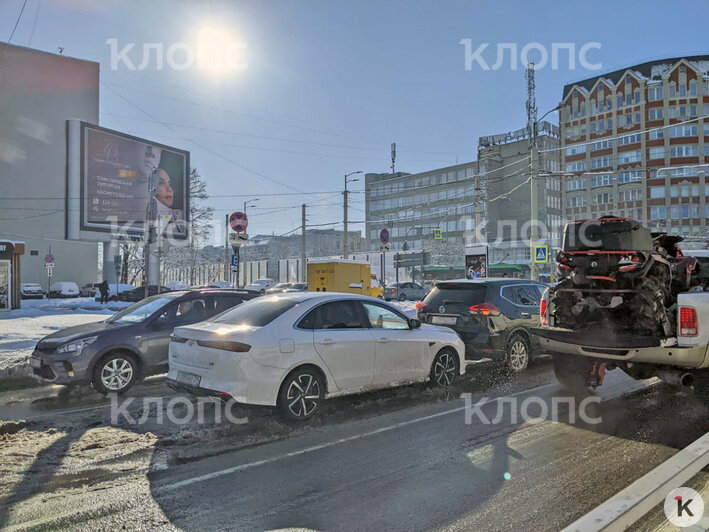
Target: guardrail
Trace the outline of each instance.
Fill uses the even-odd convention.
[[[626,529],[663,501],[669,492],[681,486],[709,464],[709,432],[662,464],[648,473],[566,528],[562,532],[618,531]]]

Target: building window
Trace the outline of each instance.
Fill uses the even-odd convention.
[[[569,172],[576,172],[585,171],[586,169],[586,163],[583,161],[576,161],[578,162],[574,162],[568,163],[566,165],[566,171]]]
[[[656,129],[648,132],[649,138],[649,140],[654,140],[663,139],[664,137],[664,130],[662,129]]]
[[[623,136],[618,138],[618,145],[627,145],[629,144],[640,143],[641,139],[641,138],[640,134],[631,134],[633,135],[629,135]]]
[[[598,176],[593,176],[591,179],[591,184],[592,188],[603,186],[607,186],[612,185],[613,181],[613,175],[600,175]]]
[[[665,196],[665,187],[655,186],[657,187],[650,187],[650,197],[651,199],[655,199],[664,198]]]
[[[648,120],[662,120],[664,117],[663,108],[654,108],[648,110]]]
[[[613,144],[613,140],[601,140],[603,141],[594,142],[591,147],[591,151],[595,151],[612,148]]]
[[[586,146],[587,145],[583,144],[581,145],[577,145],[566,147],[565,151],[567,156],[571,156],[584,153],[586,152]]]
[[[591,168],[594,169],[612,166],[613,165],[613,161],[611,156],[604,156],[602,157],[595,158],[591,160]]]
[[[613,202],[613,196],[612,192],[604,192],[602,193],[596,194],[594,203],[597,205],[604,204],[608,204]]]
[[[681,125],[679,126],[674,126],[670,128],[670,137],[672,138],[697,136],[697,132],[698,130],[696,125]]]
[[[642,172],[637,170],[631,171],[625,171],[619,172],[618,177],[618,183],[621,184],[625,183],[638,182],[642,181],[643,175],[642,177]]]
[[[654,148],[650,148],[649,153],[649,159],[653,160],[654,159],[663,159],[664,157],[664,148],[660,147],[656,147]]]
[[[652,87],[648,87],[648,101],[658,101],[663,99],[663,94],[662,85]]]
[[[697,156],[698,152],[696,145],[681,145],[677,146],[671,146],[670,151],[671,157],[693,157]]]
[[[650,216],[651,220],[666,220],[666,208],[663,206],[654,206],[650,208]]]
[[[618,153],[618,164],[625,164],[637,162],[640,162],[642,158],[641,151],[632,151],[628,152]]]

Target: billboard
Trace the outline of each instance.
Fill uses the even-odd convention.
[[[69,120],[68,132],[67,196],[69,204],[74,204],[77,209],[67,209],[67,238],[107,240],[113,238],[139,238],[143,236],[145,221],[160,218],[165,236],[181,239],[186,238],[189,212],[189,152],[176,148],[76,120]],[[95,233],[102,234],[108,238],[86,237]]]
[[[489,249],[487,244],[476,244],[465,248],[465,257],[466,279],[472,279],[484,277],[488,277],[488,262],[489,264],[488,249]]]

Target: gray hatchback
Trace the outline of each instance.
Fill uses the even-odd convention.
[[[158,372],[167,367],[170,337],[175,327],[200,322],[256,296],[252,294],[233,290],[205,289],[186,292],[173,292],[152,296],[130,306],[104,321],[77,326],[62,330],[47,336],[38,342],[30,360],[33,373],[39,379],[57,384],[91,384],[98,393],[123,393],[144,375]]]

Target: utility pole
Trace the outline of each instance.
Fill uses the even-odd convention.
[[[226,213],[225,220],[225,251],[224,274],[224,280],[226,281],[229,277],[228,271],[230,266],[229,249],[229,221],[230,215]]]
[[[306,204],[302,204],[302,227],[301,250],[301,277],[303,282],[307,282],[307,270],[306,243]]]
[[[347,179],[345,176],[345,187],[343,195],[344,200],[343,207],[344,219],[343,230],[344,228],[343,237],[343,259],[347,260],[348,256],[347,252],[348,236],[348,196],[347,183]]]
[[[537,134],[537,110],[535,96],[535,67],[534,63],[529,63],[526,67],[525,72],[525,76],[527,83],[528,98],[526,103],[527,111],[527,125],[530,142],[530,204],[531,216],[530,221],[531,225],[530,238],[530,267],[531,277],[534,281],[539,279],[539,270],[538,265],[535,261],[535,247],[538,241],[538,237],[537,233],[538,227],[538,159]]]
[[[344,199],[343,206],[344,220],[343,247],[343,259],[347,260],[348,256],[347,242],[348,240],[348,195],[349,193],[347,187],[348,183],[353,182],[359,181],[359,178],[352,179],[348,179],[348,177],[355,174],[360,174],[364,172],[360,171],[356,171],[345,175],[344,178],[344,186],[343,199]]]

